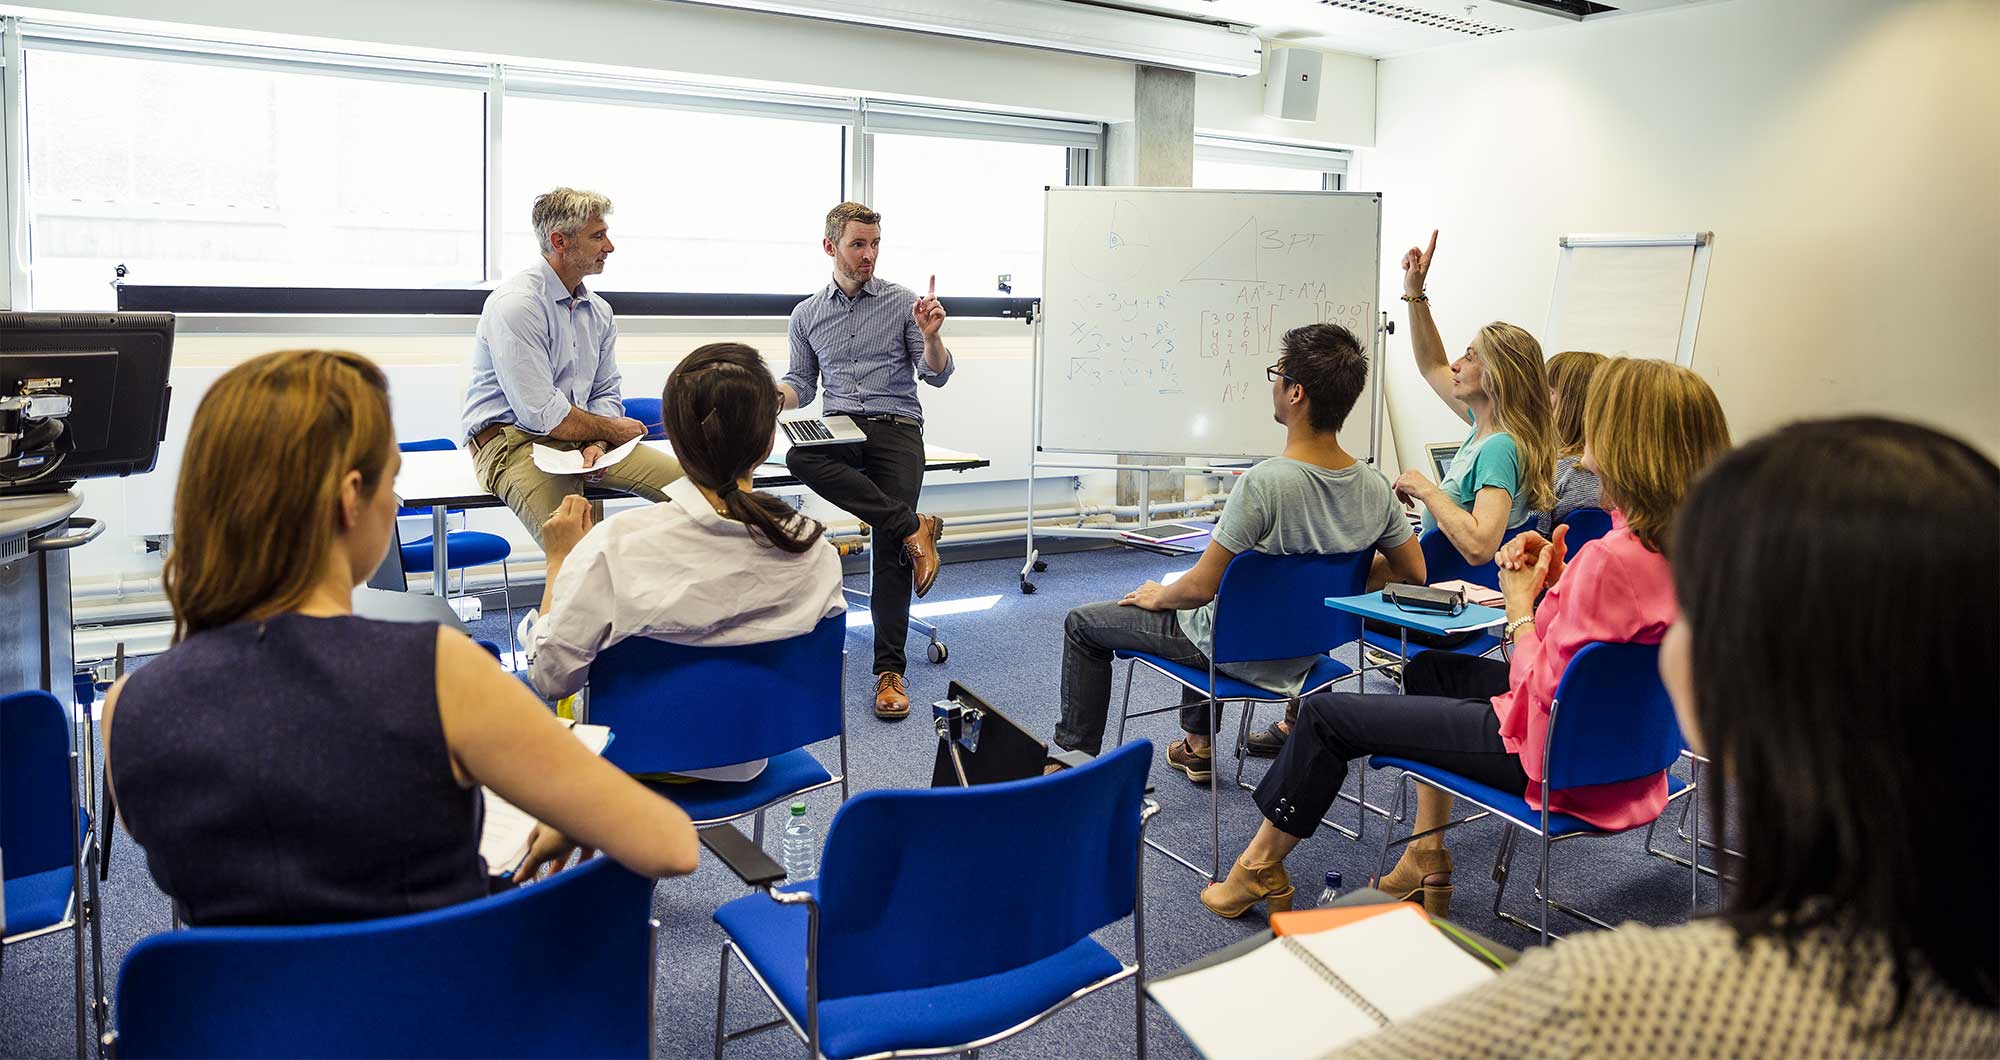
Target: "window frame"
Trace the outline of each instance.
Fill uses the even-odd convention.
[[[1210,161],[1320,172],[1322,191],[1344,191],[1353,168],[1353,152],[1341,149],[1317,147],[1210,134],[1198,133],[1194,139],[1194,158],[1198,161]]]
[[[32,228],[26,182],[24,50],[47,50],[470,89],[484,93],[482,230],[484,285],[502,280],[501,150],[509,97],[648,106],[832,124],[842,127],[840,168],[843,196],[868,201],[874,184],[872,136],[883,133],[1050,144],[1066,147],[1068,184],[1101,183],[1103,123],[1023,113],[956,109],[860,96],[734,89],[673,78],[604,75],[529,64],[459,62],[354,54],[78,27],[0,17],[0,137],[0,246],[6,249],[7,284],[0,288],[0,309],[31,307]],[[118,284],[117,308],[217,314],[475,314],[487,291],[481,288],[275,287]],[[805,294],[761,291],[715,293],[641,290],[603,293],[627,314],[699,316],[784,316]],[[953,297],[947,302],[956,316],[1009,318],[1028,316],[1033,298]]]

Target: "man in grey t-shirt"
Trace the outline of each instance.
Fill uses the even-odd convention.
[[[1057,745],[1094,754],[1100,749],[1110,701],[1112,653],[1118,650],[1142,651],[1206,671],[1217,593],[1225,569],[1238,553],[1254,550],[1270,554],[1381,552],[1395,580],[1421,584],[1425,574],[1422,553],[1399,502],[1381,475],[1343,450],[1335,436],[1366,385],[1367,358],[1355,336],[1338,325],[1318,324],[1292,329],[1284,337],[1279,363],[1269,368],[1275,419],[1287,428],[1284,452],[1253,467],[1237,481],[1210,544],[1195,567],[1168,587],[1149,581],[1120,600],[1072,609],[1066,620]],[[1205,783],[1213,776],[1206,697],[1184,689],[1181,716],[1185,737],[1169,745],[1167,761],[1194,781]],[[1226,665],[1224,672],[1277,694],[1296,694],[1316,657]]]

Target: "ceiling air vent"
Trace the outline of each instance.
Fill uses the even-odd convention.
[[[1480,37],[1508,31],[1509,27],[1482,22],[1376,0],[1318,0],[1325,6],[1383,17],[1425,27],[1445,30]]]

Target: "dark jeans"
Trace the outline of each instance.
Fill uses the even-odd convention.
[[[916,425],[853,417],[867,439],[861,443],[794,447],[787,453],[787,468],[816,494],[860,519],[871,528],[873,573],[870,607],[875,645],[874,671],[903,673],[913,575],[902,544],[920,525],[914,509],[920,493],[925,460],[922,428]]]
[[[1116,650],[1140,651],[1206,671],[1209,659],[1180,631],[1174,611],[1151,611],[1114,602],[1088,604],[1070,611],[1065,621],[1065,639],[1061,678],[1061,713],[1054,739],[1060,747],[1096,755],[1101,748],[1110,706],[1112,683],[1112,653]],[[1182,687],[1180,720],[1184,731],[1206,733],[1210,728],[1206,694]]]
[[[1290,835],[1308,839],[1330,809],[1346,778],[1350,760],[1374,754],[1394,755],[1442,768],[1515,795],[1524,792],[1528,781],[1517,756],[1505,750],[1490,697],[1508,690],[1508,664],[1502,661],[1431,650],[1415,655],[1405,667],[1405,695],[1321,693],[1303,699],[1299,716],[1277,759],[1255,791],[1255,801],[1268,820]]]

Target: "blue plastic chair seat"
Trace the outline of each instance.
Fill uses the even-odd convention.
[[[498,535],[476,531],[460,531],[447,533],[448,555],[453,570],[496,563],[510,557],[511,549],[506,539]],[[403,567],[407,573],[428,573],[434,571],[433,538],[427,537],[420,540],[403,544],[401,548]]]
[[[1524,797],[1507,793],[1446,770],[1428,764],[1391,756],[1375,755],[1368,761],[1371,768],[1404,770],[1437,782],[1457,793],[1519,821],[1534,825],[1540,822],[1541,810],[1530,805]],[[1549,819],[1549,837],[1554,839],[1580,833],[1611,834],[1607,830],[1565,813],[1551,812]],[[1667,779],[1670,797],[1687,787],[1686,782],[1670,774]]]
[[[808,750],[801,748],[770,758],[765,769],[758,777],[746,782],[697,781],[690,783],[650,783],[646,785],[675,803],[696,822],[715,821],[751,812],[803,789],[830,782],[833,776]]]
[[[67,915],[71,894],[72,872],[70,865],[8,880],[4,884],[6,921],[0,934],[11,935],[41,930],[62,922]]]
[[[1466,644],[1450,649],[1436,649],[1413,643],[1409,645],[1411,655],[1430,650],[1441,650],[1476,656],[1485,654],[1500,645],[1500,637],[1491,633],[1482,633]],[[1367,644],[1392,654],[1400,654],[1404,647],[1399,636],[1364,628],[1362,639]]]
[[[0,937],[44,929],[62,922],[66,917],[69,907],[73,865],[64,864],[55,868],[8,879],[4,882],[5,910],[4,923],[0,923]],[[88,837],[90,822],[88,811],[79,809],[78,836]]]
[[[1077,990],[1119,973],[1123,966],[1115,956],[1087,936],[1055,955],[1010,971],[938,987],[898,990],[821,1001],[819,1014],[822,1052],[829,1058],[855,1057],[904,1048],[920,1048],[974,1041],[1007,1030],[1052,1007]],[[723,905],[713,915],[793,1017],[804,1026],[807,911],[803,905],[781,905],[760,892]],[[809,881],[802,887],[818,896],[818,881]]]
[[[1209,671],[1205,668],[1195,668],[1143,652],[1115,652],[1114,659],[1136,659],[1205,694],[1209,687]],[[1237,700],[1284,701],[1291,697],[1264,689],[1229,676],[1219,671],[1215,675],[1215,693],[1218,700]],[[1305,678],[1301,694],[1308,694],[1354,672],[1351,668],[1330,657],[1323,656],[1318,658]]]

